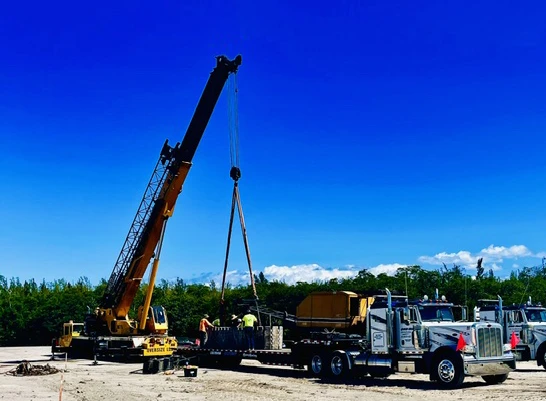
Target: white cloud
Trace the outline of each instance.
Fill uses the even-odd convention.
[[[498,264],[503,262],[506,259],[516,259],[526,257],[541,257],[542,254],[546,255],[546,252],[533,253],[525,245],[514,245],[509,247],[490,245],[489,246],[474,254],[469,251],[464,250],[454,253],[441,252],[433,256],[422,256],[418,258],[419,262],[432,265],[453,264],[458,264],[468,268],[475,268],[479,258],[483,258],[484,268],[487,263],[492,270],[501,269]]]
[[[335,278],[339,279],[343,279],[355,277],[362,268],[355,265],[347,265],[341,268],[326,268],[316,264],[300,264],[302,265],[284,266],[272,265],[264,268],[263,272],[266,279],[270,281],[279,281],[291,285],[301,282],[306,282],[310,283],[320,281],[328,281]],[[248,271],[240,270],[229,270],[226,275],[226,282],[233,286],[244,285],[248,285],[250,282]],[[394,275],[398,269],[408,266],[398,263],[380,264],[373,267],[367,268],[368,272],[377,275],[384,273],[388,275]],[[189,283],[199,283],[207,285],[213,280],[217,287],[221,287],[222,279],[222,274],[208,272],[188,280]],[[259,270],[254,273],[259,275]]]
[[[446,252],[441,252],[431,256],[420,256],[417,261],[426,265],[458,264],[468,269],[475,269],[479,258],[483,258],[484,269],[502,270],[502,264],[505,259],[517,260],[519,258],[539,258],[546,257],[546,252],[534,253],[524,245],[502,246],[490,245],[476,253],[464,250],[450,253]],[[335,278],[344,279],[354,277],[363,267],[352,264],[337,268],[324,268],[317,263],[286,266],[271,265],[264,268],[263,272],[268,281],[279,281],[292,285],[298,282],[307,282],[328,281]],[[233,286],[250,284],[249,272],[245,269],[240,270],[231,270],[227,272],[226,282]],[[383,273],[392,276],[401,268],[406,268],[407,264],[389,263],[366,268],[368,272],[376,276]],[[203,283],[207,284],[214,280],[217,287],[221,287],[222,277],[221,273],[207,272],[187,281],[191,283]],[[518,264],[514,263],[511,268],[519,268]],[[254,273],[259,274],[259,270]]]
[[[490,246],[480,251],[480,255],[484,257],[484,261],[486,257],[494,259],[500,259],[502,262],[502,258],[509,258],[509,259],[521,257],[532,256],[532,252],[524,245],[514,245],[510,247],[498,246],[490,245]]]
[[[502,270],[502,266],[501,266],[496,263],[494,263],[488,267],[494,271],[497,271]]]
[[[217,273],[207,272],[209,273],[204,273],[187,280],[189,284],[204,284],[208,286],[213,280],[217,288],[221,288],[222,282],[222,273]],[[234,286],[241,285],[250,284],[249,271],[228,270],[226,274],[226,284],[228,283]]]
[[[267,267],[266,266],[263,272],[266,278],[271,281],[280,281],[289,284],[295,284],[299,281],[306,282],[327,281],[334,278],[338,278],[338,279],[355,277],[354,276],[359,272],[352,267],[327,269],[317,264],[301,264],[303,265],[283,266],[272,265]]]
[[[266,278],[270,280],[284,281],[288,284],[294,284],[298,282],[306,282],[327,281],[334,278],[342,279],[355,277],[360,269],[353,265],[348,265],[343,268],[335,268],[331,269],[325,268],[317,264],[304,264],[292,266],[280,266],[274,265],[266,267],[263,272]],[[408,266],[398,263],[380,264],[373,267],[367,268],[368,272],[377,275],[384,273],[388,275],[394,275],[398,269]]]
[[[381,264],[377,266],[368,269],[369,272],[377,276],[378,275],[384,273],[391,276],[395,274],[398,270],[398,269],[406,267],[408,265],[404,265],[397,263],[394,263],[390,264]]]
[[[466,266],[477,263],[478,257],[476,256],[472,256],[470,252],[466,251],[460,251],[456,253],[450,253],[442,252],[437,254],[433,256],[422,256],[418,258],[420,262],[433,265],[442,265],[443,263],[450,264],[461,264]]]

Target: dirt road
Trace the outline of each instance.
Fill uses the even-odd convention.
[[[172,374],[142,375],[141,364],[124,364],[101,362],[96,367],[88,360],[68,360],[64,379],[62,401],[93,401],[172,400],[214,400],[243,398],[248,401],[277,399],[294,400],[335,400],[380,399],[386,401],[418,399],[439,401],[460,400],[522,400],[531,401],[546,400],[546,370],[537,367],[534,362],[519,362],[517,371],[512,373],[504,384],[488,386],[479,378],[466,378],[463,388],[455,390],[438,390],[426,375],[393,375],[387,379],[365,379],[344,384],[332,384],[308,377],[305,372],[294,370],[288,367],[276,367],[264,366],[252,361],[245,361],[238,371],[199,369],[197,378],[186,378],[180,370]],[[59,390],[61,382],[61,373],[44,376],[16,377],[5,374],[24,359],[33,364],[49,364],[59,369],[64,369],[65,361],[49,361],[48,347],[13,348],[0,348],[0,400],[59,400]]]

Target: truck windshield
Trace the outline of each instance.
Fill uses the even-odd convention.
[[[452,310],[450,306],[439,306],[433,305],[435,306],[419,306],[419,310],[421,317],[421,321],[454,321],[454,318]]]
[[[541,310],[537,309],[535,310],[526,310],[525,313],[528,321],[531,322],[546,322],[546,310],[544,309]]]

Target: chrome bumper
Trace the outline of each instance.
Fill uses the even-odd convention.
[[[475,376],[482,376],[506,374],[516,369],[516,360],[513,354],[508,356],[498,358],[484,359],[477,359],[472,356],[467,356],[463,357],[465,374]]]

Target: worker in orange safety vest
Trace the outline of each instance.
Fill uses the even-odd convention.
[[[208,336],[207,332],[208,328],[214,327],[214,325],[208,321],[209,315],[204,313],[204,317],[200,320],[199,326],[200,346],[200,347],[204,347],[207,340]]]

